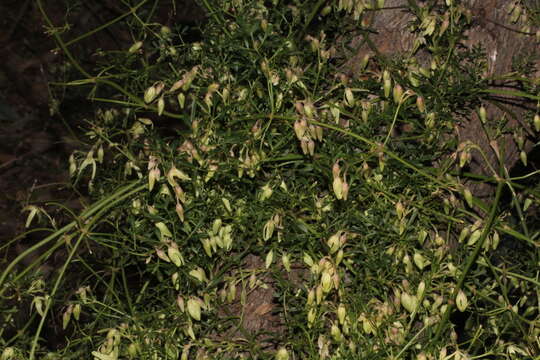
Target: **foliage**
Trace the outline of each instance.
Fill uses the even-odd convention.
[[[87,131],[89,148],[76,151],[68,161],[75,185],[87,188],[94,203],[37,245],[50,249],[28,269],[15,271],[15,260],[0,278],[5,321],[13,321],[19,303],[31,303],[31,315],[10,338],[3,338],[4,358],[178,359],[233,358],[320,359],[380,358],[459,359],[490,356],[512,358],[538,354],[539,317],[538,298],[538,229],[531,228],[523,211],[538,206],[538,191],[512,178],[503,166],[483,181],[497,184],[496,194],[489,204],[473,198],[465,183],[472,144],[458,144],[452,132],[461,115],[473,112],[487,95],[482,50],[461,50],[456,45],[468,24],[465,7],[448,2],[444,7],[411,7],[422,49],[432,56],[431,66],[419,64],[413,56],[399,59],[364,58],[361,75],[346,75],[339,24],[343,18],[358,27],[366,11],[381,11],[375,5],[361,9],[351,1],[325,2],[223,0],[203,3],[209,16],[200,42],[184,43],[180,30],[144,21],[144,5],[127,21],[135,40],[128,50],[105,54],[102,67],[91,72],[80,68],[83,78],[63,84],[92,86],[91,99],[100,106]],[[272,327],[254,329],[242,321],[250,294],[262,294],[268,288],[273,294],[258,315],[275,321]],[[64,267],[49,275],[34,271],[56,250],[65,254]],[[513,205],[501,204],[503,189],[513,190]],[[47,331],[67,339],[52,349]],[[60,48],[70,55],[57,33]],[[510,213],[522,214],[513,224]],[[255,259],[259,266],[249,266],[247,259]],[[71,56],[73,68],[81,67]]]

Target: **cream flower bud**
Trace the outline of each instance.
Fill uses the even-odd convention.
[[[326,269],[325,271],[323,271],[321,278],[321,286],[324,293],[328,293],[332,288],[333,287],[332,278],[330,274]]]
[[[429,263],[419,252],[415,252],[413,256],[413,261],[417,267],[421,270],[423,270]]]
[[[345,304],[340,304],[337,309],[336,312],[339,323],[339,324],[343,325],[345,321],[346,315],[346,309],[344,305]]]
[[[360,70],[362,71],[366,69],[370,59],[370,55],[368,54],[366,54],[362,59],[360,63]]]
[[[402,292],[401,297],[401,303],[405,309],[411,313],[415,312],[418,306],[418,301],[416,297],[412,296],[405,292]]]
[[[426,286],[425,281],[421,281],[418,286],[417,290],[417,294],[416,297],[418,301],[421,301],[423,299],[425,291]]]
[[[190,271],[189,274],[190,275],[195,278],[201,282],[206,282],[207,280],[204,269],[200,268],[202,267],[197,267],[197,268]]]
[[[273,250],[270,250],[266,256],[265,261],[265,266],[267,270],[271,265],[273,261]]]
[[[338,232],[333,235],[327,240],[327,245],[330,249],[330,254],[334,254],[335,252],[339,250],[340,246],[339,235],[340,237],[340,232]]]
[[[418,96],[416,100],[416,105],[418,109],[421,113],[424,113],[426,109],[425,108],[425,102],[424,97],[420,96]]]
[[[520,151],[520,159],[524,166],[527,166],[527,154],[524,150]]]
[[[540,115],[536,113],[533,119],[533,123],[536,131],[539,132],[540,132]],[[540,30],[539,31],[540,33]]]
[[[472,208],[474,206],[473,197],[471,191],[467,188],[465,188],[463,192],[463,194],[468,206]]]
[[[168,247],[168,249],[167,254],[171,261],[178,267],[182,266],[184,264],[184,260],[181,254],[176,245],[176,244],[172,243],[175,244]]]
[[[403,92],[404,92],[402,87],[400,84],[396,84],[393,89],[393,98],[395,103],[399,104],[403,99]]]
[[[353,107],[355,104],[355,100],[354,95],[352,91],[352,89],[347,87],[346,89],[345,87],[345,104],[350,107]]]
[[[342,196],[343,200],[347,200],[349,191],[349,183],[344,179],[343,183],[342,184]]]
[[[187,307],[188,313],[190,317],[197,321],[200,321],[201,317],[201,306],[200,301],[196,300],[198,299],[191,298],[187,301]]]
[[[282,347],[276,352],[275,357],[275,359],[278,360],[289,360],[289,354],[286,348]]]
[[[310,328],[313,324],[316,319],[316,312],[315,308],[311,308],[308,312],[307,318],[308,322],[308,327]]]
[[[335,177],[333,181],[333,190],[335,195],[337,199],[341,200],[343,197],[343,183],[340,177]]]
[[[161,174],[161,173],[158,167],[154,168],[149,171],[148,180],[148,185],[149,191],[153,191],[152,190],[154,187],[156,181],[159,181]]]
[[[156,253],[159,258],[166,262],[170,262],[171,261],[167,255],[162,249],[156,248]]]
[[[192,179],[186,174],[182,171],[178,169],[173,165],[167,173],[167,180],[171,186],[175,187],[178,186],[176,179],[178,179],[182,181],[188,181]]]
[[[391,80],[385,80],[383,84],[384,96],[386,98],[388,98],[390,94],[392,86],[392,84]]]
[[[342,336],[341,331],[338,326],[334,323],[335,324],[332,324],[330,331],[331,335],[334,339],[336,342],[340,342],[342,340]]]
[[[162,95],[162,97],[160,97],[157,103],[157,108],[158,116],[161,116],[163,114],[165,106],[165,102]]]
[[[288,273],[289,272],[291,271],[291,267],[289,255],[287,253],[283,253],[282,256],[282,263]]]
[[[173,236],[169,229],[167,227],[163,222],[157,222],[159,223],[155,223],[155,225],[159,230],[161,237],[162,240],[167,237],[170,238],[174,237]]]
[[[336,266],[340,264],[343,259],[344,255],[344,253],[343,249],[340,249],[337,254],[336,257],[335,261],[336,265]]]
[[[458,309],[460,312],[464,312],[468,306],[468,301],[465,293],[460,289],[457,295],[456,300],[456,305]]]
[[[157,95],[155,86],[149,86],[151,87],[147,88],[144,94],[144,99],[145,103],[149,103],[153,101]]]

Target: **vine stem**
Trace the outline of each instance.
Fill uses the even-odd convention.
[[[139,181],[137,181],[121,189],[116,193],[108,197],[101,207],[95,210],[95,215],[85,223],[83,227],[79,229],[79,234],[78,238],[70,252],[59,274],[51,291],[50,297],[46,302],[46,306],[35,334],[29,356],[29,360],[34,360],[37,346],[39,341],[39,337],[43,328],[48,313],[52,305],[54,296],[59,288],[63,278],[72,259],[82,241],[90,231],[95,223],[114,206],[146,188],[146,184],[141,185]],[[78,223],[74,221],[70,225],[74,226]]]
[[[495,197],[490,210],[488,220],[478,241],[473,253],[468,256],[465,267],[451,296],[451,301],[449,301],[446,311],[445,311],[441,320],[438,324],[433,342],[436,342],[440,337],[453,309],[457,295],[462,288],[467,277],[473,265],[478,258],[483,247],[485,241],[493,226],[497,213],[498,206],[504,185],[504,181],[500,179],[497,186]]]

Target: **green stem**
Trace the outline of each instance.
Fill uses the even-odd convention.
[[[68,267],[78,248],[82,241],[91,230],[94,224],[114,206],[130,197],[140,191],[146,188],[146,184],[142,185],[137,182],[130,184],[131,191],[123,191],[123,195],[119,196],[112,196],[108,197],[104,205],[101,209],[97,210],[95,215],[85,223],[84,227],[80,229],[80,234],[76,242],[70,252],[57,278],[48,301],[47,301],[43,316],[42,316],[32,343],[29,360],[33,360],[35,356],[35,352],[38,344],[40,334],[42,330],[49,310],[53,302],[54,296],[58,290]],[[140,185],[138,187],[132,188],[138,184]]]
[[[475,263],[492,228],[497,215],[497,211],[502,192],[505,183],[501,180],[498,183],[494,200],[492,204],[487,222],[473,252],[467,259],[464,269],[452,294],[446,310],[441,320],[438,325],[433,341],[436,342],[440,337],[453,309],[456,297],[459,292],[463,287],[465,281],[472,267]]]

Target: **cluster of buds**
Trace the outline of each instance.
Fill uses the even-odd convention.
[[[340,282],[340,277],[335,266],[328,258],[324,257],[317,263],[314,263],[310,256],[306,254],[304,256],[304,262],[309,265],[313,274],[320,275],[319,280],[319,284],[314,291],[314,299],[308,295],[308,306],[312,305],[312,301],[315,300],[317,304],[320,304],[325,296],[334,289],[338,291]]]
[[[397,217],[397,226],[399,230],[399,234],[401,235],[405,232],[406,228],[406,218],[405,216],[407,212],[402,202],[398,201],[395,205],[395,209]]]
[[[98,351],[93,351],[92,354],[93,357],[99,359],[119,359],[119,347],[121,340],[121,334],[119,330],[113,328],[108,331],[106,338],[104,342],[98,349]]]
[[[194,159],[201,165],[203,164],[203,160],[200,156],[197,150],[193,144],[190,140],[186,140],[176,149],[181,153],[186,153],[188,162],[193,163],[193,159]]]
[[[64,312],[62,318],[63,319],[62,324],[62,328],[65,330],[69,324],[70,321],[72,316],[78,321],[80,317],[81,307],[82,306],[78,303],[76,304],[72,304],[68,305],[68,306]]]
[[[194,66],[191,70],[184,74],[182,78],[173,84],[170,89],[169,92],[174,92],[179,89],[182,89],[183,91],[187,91],[190,87],[197,74],[199,67],[200,66]]]
[[[249,151],[245,148],[241,150],[239,158],[240,162],[238,169],[238,177],[241,178],[246,170],[249,177],[254,178],[255,174],[260,168],[261,162],[265,156],[264,152],[259,153],[253,150],[251,155]]]
[[[266,241],[270,239],[273,235],[276,228],[281,230],[282,226],[282,218],[280,214],[274,214],[265,224],[263,228],[263,240]]]
[[[459,144],[457,150],[458,155],[459,153],[459,167],[460,169],[464,168],[467,164],[469,164],[472,159],[471,150],[472,143],[470,141],[466,141]]]
[[[222,220],[220,219],[215,219],[212,228],[207,232],[209,237],[201,239],[202,244],[205,251],[208,256],[211,257],[213,253],[217,252],[218,248],[228,251],[232,248],[232,231],[233,233],[232,225],[223,225]]]
[[[213,102],[213,95],[219,88],[219,84],[217,83],[213,83],[208,86],[207,93],[206,93],[204,98],[204,102],[208,107],[209,108],[212,106]]]
[[[342,200],[340,199],[347,200],[349,189],[349,185],[346,179],[346,170],[341,176],[341,168],[339,164],[339,158],[334,164],[332,168],[333,180],[333,190],[335,195],[337,199]]]
[[[219,294],[222,302],[226,302],[231,303],[236,299],[237,291],[237,283],[235,280],[231,280],[227,282],[227,284],[220,290]],[[259,280],[258,281],[253,273],[250,277],[250,286],[252,289],[261,284]]]
[[[340,264],[344,256],[343,247],[347,241],[347,232],[340,230],[331,236],[327,241],[327,245],[329,248],[330,255],[336,254],[336,258],[335,260],[336,266]]]
[[[293,127],[294,127],[295,134],[300,143],[302,151],[305,155],[314,155],[315,145],[315,141],[322,141],[323,137],[323,131],[321,127],[311,124],[308,125],[308,120],[314,119],[317,115],[314,105],[309,101],[305,101],[303,102],[296,102],[295,107],[299,117],[295,122]]]
[[[412,314],[417,312],[424,298],[426,285],[424,281],[420,282],[417,288],[416,295],[410,295],[408,292],[408,282],[404,281],[405,284],[404,289],[401,293],[399,299],[400,303],[408,312]]]
[[[144,95],[144,101],[147,105],[148,104],[152,102],[161,94],[163,89],[164,89],[165,84],[162,82],[158,82],[146,89]],[[160,100],[163,101],[163,97],[160,97]],[[161,106],[164,106],[164,102],[163,105]]]

